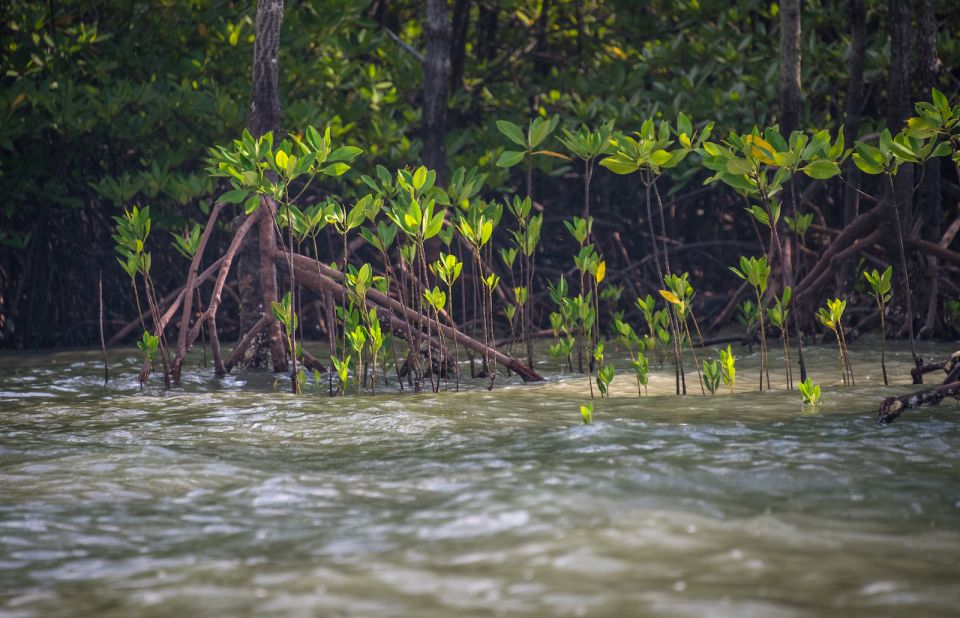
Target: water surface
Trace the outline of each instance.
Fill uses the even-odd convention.
[[[826,386],[822,408],[804,411],[795,392],[756,393],[756,358],[743,349],[736,395],[673,397],[670,369],[656,370],[650,397],[640,398],[621,364],[611,400],[597,401],[593,426],[579,425],[578,406],[589,397],[584,379],[551,375],[547,383],[525,387],[505,377],[492,393],[475,384],[466,393],[294,397],[271,375],[246,373],[217,382],[205,369],[190,369],[181,390],[137,389],[134,355],[112,357],[114,378],[104,390],[96,352],[3,356],[0,368],[0,616],[633,616],[956,616],[960,601],[960,412],[956,404],[904,415],[894,426],[878,427],[874,416],[883,395],[910,391],[905,380],[883,389],[874,342],[853,345],[858,387],[839,389],[835,350],[828,346],[809,350],[812,376]],[[903,377],[909,355],[897,348],[890,373]],[[778,389],[784,381],[775,357],[771,378]],[[948,349],[929,345],[923,351],[931,359]],[[699,392],[694,374],[687,386]]]

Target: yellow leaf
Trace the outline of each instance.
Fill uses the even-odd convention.
[[[659,294],[666,300],[671,303],[677,305],[681,304],[681,302],[677,296],[673,293],[669,291],[665,290],[659,290]]]
[[[748,135],[746,140],[754,145],[751,151],[753,158],[767,165],[777,165],[772,157],[777,150],[768,142],[759,136]]]
[[[682,145],[686,148],[690,148],[691,147],[691,143],[690,138],[685,134],[687,133],[681,133],[679,137],[679,140]]]
[[[598,266],[597,271],[595,277],[598,284],[603,281],[605,277],[606,269],[606,265],[605,261],[601,261]]]
[[[620,59],[625,59],[626,56],[621,48],[613,45],[609,45],[605,47],[610,53]]]

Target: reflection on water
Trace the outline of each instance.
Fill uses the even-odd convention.
[[[651,398],[637,398],[626,365],[619,366],[611,400],[597,401],[594,425],[581,426],[578,409],[588,389],[583,378],[553,376],[544,384],[452,393],[331,398],[318,395],[294,398],[271,375],[247,373],[215,383],[202,369],[190,372],[181,391],[137,391],[133,356],[114,359],[114,379],[104,391],[96,353],[8,356],[0,360],[0,616],[450,616],[527,615],[800,616],[955,615],[960,602],[960,418],[955,404],[907,415],[888,428],[873,422],[882,395],[909,391],[909,386],[879,387],[875,345],[853,345],[858,388],[839,389],[835,350],[826,346],[808,351],[813,378],[827,386],[821,410],[804,412],[795,392],[756,393],[756,355],[741,360],[737,396],[673,398],[670,368],[655,371]],[[909,355],[896,347],[890,374],[905,375]],[[773,384],[780,385],[779,364],[773,351]],[[924,351],[932,359],[948,350],[934,345]],[[695,373],[687,385],[699,393]]]

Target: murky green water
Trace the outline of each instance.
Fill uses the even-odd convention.
[[[630,616],[956,616],[960,602],[960,409],[954,404],[906,415],[892,427],[873,422],[880,398],[909,387],[879,388],[874,344],[857,343],[853,349],[858,388],[825,388],[825,405],[816,413],[803,412],[796,393],[755,394],[755,357],[741,360],[737,396],[635,398],[635,386],[621,373],[613,384],[613,399],[597,403],[594,426],[580,426],[578,408],[587,387],[583,380],[553,377],[545,384],[456,394],[329,398],[320,395],[297,398],[274,390],[271,376],[246,374],[217,383],[195,369],[180,392],[137,391],[131,357],[114,359],[115,378],[105,392],[95,352],[0,357],[0,615],[7,616]],[[840,375],[832,347],[810,351],[813,378],[829,386]],[[656,374],[653,392],[668,391],[672,376],[667,369]],[[904,376],[906,355],[900,350],[890,369]],[[924,354],[932,359],[949,348],[927,345]],[[775,360],[774,386],[783,380]]]

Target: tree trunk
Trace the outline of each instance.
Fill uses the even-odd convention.
[[[496,54],[497,46],[497,34],[499,15],[499,6],[497,2],[488,2],[480,2],[478,9],[478,15],[476,29],[476,41],[475,46],[478,58],[487,61],[493,60]]]
[[[246,127],[255,138],[280,129],[281,109],[279,95],[279,72],[278,59],[279,37],[283,14],[283,0],[259,0],[257,7],[253,64],[250,114]],[[262,231],[260,235],[250,234],[246,237],[238,259],[238,286],[240,297],[240,334],[246,333],[265,315],[272,312],[264,293],[265,265],[261,255],[260,238],[264,237]],[[267,366],[269,358],[282,352],[284,348],[273,345],[273,340],[280,337],[278,323],[273,319],[270,325],[260,331],[238,364],[244,367],[262,368]],[[274,301],[276,294],[276,281],[275,268],[271,262],[269,267],[273,272]],[[274,358],[274,370],[282,370],[278,364],[279,359]],[[272,235],[272,221],[261,221],[261,225],[270,225]],[[283,356],[283,367],[287,363]]]
[[[259,0],[257,8],[251,95],[251,111],[248,121],[248,129],[255,138],[266,133],[280,129],[281,111],[279,96],[279,82],[278,60],[279,38],[283,14],[283,0]]]
[[[800,128],[801,94],[801,29],[800,0],[781,0],[780,5],[779,84],[780,132],[788,139],[792,131]],[[784,268],[793,275],[792,279],[799,275],[794,266],[795,255],[799,260],[799,242],[795,234],[779,234],[783,238],[781,264],[773,264],[773,269]],[[797,214],[797,205],[793,201],[799,176],[789,180],[789,190],[783,191],[784,212],[795,218]]]
[[[917,55],[917,66],[916,70],[918,90],[915,95],[915,100],[929,100],[931,88],[935,86],[940,69],[940,62],[936,52],[936,20],[932,0],[919,0],[918,6]],[[923,238],[931,242],[938,243],[941,237],[942,215],[941,192],[941,159],[935,159],[925,164],[918,197],[920,202],[918,210],[923,222],[922,231]],[[927,300],[927,310],[924,324],[920,331],[921,335],[934,333],[937,329],[938,321],[938,303],[940,271],[938,260],[935,256],[926,256],[926,278],[923,292]]]
[[[864,87],[863,77],[866,42],[866,8],[864,0],[847,0],[846,9],[850,30],[851,39],[850,58],[848,68],[847,98],[845,112],[845,143],[851,147],[858,136],[862,116]],[[856,218],[859,213],[859,197],[860,173],[851,160],[847,160],[844,172],[848,180],[845,191],[844,202],[844,225],[848,224]]]
[[[426,52],[423,64],[423,94],[424,98],[422,135],[423,143],[423,159],[426,166],[436,171],[439,179],[444,179],[446,166],[445,141],[447,126],[447,110],[452,70],[450,56],[452,33],[452,27],[447,15],[446,0],[427,0],[424,30]]]
[[[912,19],[911,2],[907,0],[889,0],[888,26],[890,35],[890,59],[888,75],[887,104],[887,126],[893,135],[900,131],[911,110],[910,104],[911,88]],[[913,165],[902,164],[893,180],[893,192],[886,182],[882,206],[884,210],[880,224],[883,235],[883,242],[889,261],[896,264],[899,254],[897,225],[905,241],[911,228],[910,215],[912,208],[913,178]],[[895,294],[892,302],[903,311],[905,325],[911,324],[915,317],[907,314],[905,293]],[[900,279],[900,285],[895,289],[908,290],[907,274],[895,266],[894,271]]]
[[[466,52],[466,44],[470,20],[471,0],[456,0],[453,11],[452,21],[453,25],[451,47],[451,89],[455,90],[462,87],[462,83],[465,66]]]
[[[864,62],[866,47],[866,9],[865,0],[846,0],[846,13],[851,37],[844,120],[844,142],[851,148],[859,135],[863,109],[864,89]],[[846,181],[843,185],[843,226],[848,225],[860,215],[860,200],[861,172],[849,157],[843,165],[843,174]],[[853,261],[842,265],[837,277],[842,289],[854,283],[854,278],[858,276]]]
[[[545,76],[549,73],[550,65],[547,46],[551,5],[551,0],[542,0],[540,10],[540,14],[534,27],[535,31],[534,71],[541,76]]]
[[[788,136],[794,130],[799,129],[801,104],[801,33],[800,0],[781,0],[780,5],[779,87],[780,127],[783,135]]]

